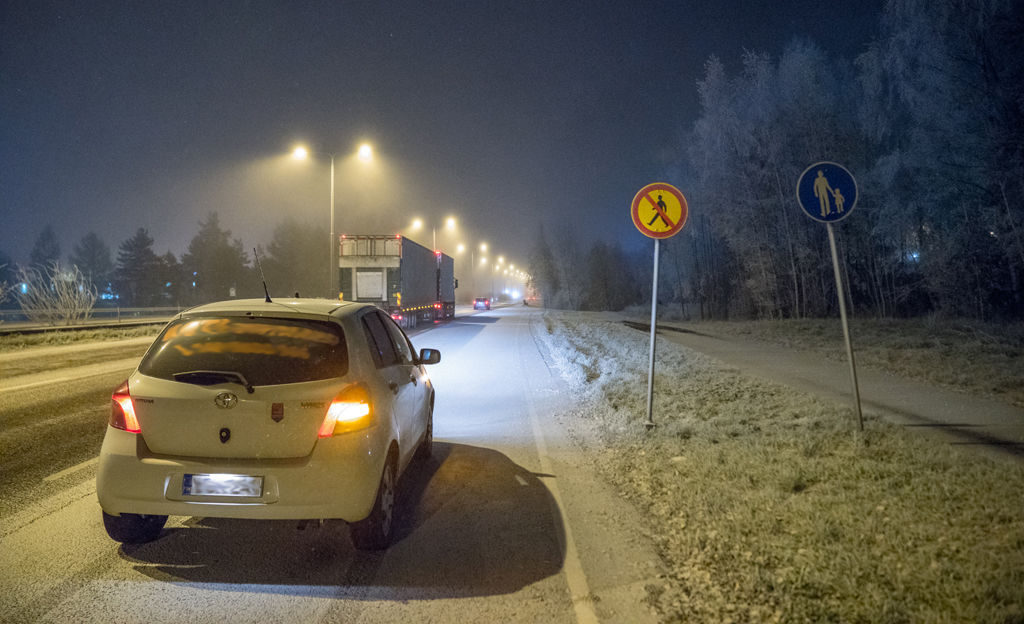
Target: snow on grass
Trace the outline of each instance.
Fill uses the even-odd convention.
[[[155,337],[162,330],[162,325],[149,325],[122,328],[79,330],[72,331],[64,330],[56,330],[33,334],[12,334],[0,336],[0,353],[16,351],[35,347],[122,340],[139,337]]]
[[[745,377],[696,352],[663,340],[658,345],[654,431],[645,432],[648,337],[603,315],[546,311],[541,337],[555,366],[582,397],[579,409],[563,418],[609,481],[650,517],[651,534],[669,571],[665,578],[647,588],[650,600],[665,621],[708,622],[1022,622],[1024,614],[1024,466],[1013,460],[1001,461],[953,447],[876,420],[867,420],[865,434],[856,434],[852,410],[773,384]]]

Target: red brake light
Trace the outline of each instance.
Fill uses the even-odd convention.
[[[141,433],[141,429],[135,413],[134,406],[129,391],[128,381],[126,379],[112,394],[111,412],[109,420],[109,425],[119,429],[133,433]]]
[[[328,409],[318,433],[318,437],[327,438],[337,434],[345,433],[365,428],[371,424],[372,416],[372,409],[368,391],[363,385],[357,384],[348,387],[336,396]]]

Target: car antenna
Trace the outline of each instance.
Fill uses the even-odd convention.
[[[265,302],[269,303],[273,303],[270,296],[266,281],[258,255],[257,249],[254,246],[254,256],[259,270],[263,285],[266,297]]]

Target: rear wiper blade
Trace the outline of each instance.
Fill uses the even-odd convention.
[[[249,394],[254,393],[254,386],[248,382],[242,373],[233,371],[198,370],[176,373],[173,376],[176,381],[200,385],[213,385],[226,382],[235,383],[244,386]]]

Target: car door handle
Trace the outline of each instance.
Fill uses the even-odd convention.
[[[399,390],[399,385],[394,381],[390,381],[388,384],[389,388],[391,389],[394,394],[397,394]]]

